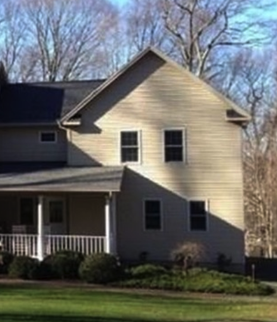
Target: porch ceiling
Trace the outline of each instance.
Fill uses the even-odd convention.
[[[0,191],[14,191],[61,192],[106,192],[110,191],[116,192],[121,190],[121,185],[124,169],[124,167],[70,167],[54,165],[50,166],[45,164],[25,163],[27,164],[12,163],[14,164],[0,164]]]

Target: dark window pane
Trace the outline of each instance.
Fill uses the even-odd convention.
[[[196,231],[205,231],[207,228],[207,213],[206,208],[205,201],[190,201],[190,229]]]
[[[190,229],[196,231],[205,231],[207,229],[206,216],[191,216],[190,221]]]
[[[138,151],[139,153],[138,138],[138,132],[133,131],[135,132],[121,132],[121,162],[138,162],[139,160],[139,156]]]
[[[165,131],[165,144],[168,145],[173,145],[182,146],[183,142],[183,137],[182,133],[184,133],[180,130],[171,130],[169,131]]]
[[[193,215],[204,215],[206,214],[205,203],[204,201],[190,201],[190,214]]]
[[[176,161],[183,161],[183,148],[181,147],[166,147],[165,150],[165,162]]]
[[[138,162],[138,148],[122,148],[121,151],[121,162]]]
[[[34,223],[34,200],[31,198],[25,198],[20,200],[20,223],[23,225],[33,225]]]
[[[138,144],[138,133],[136,132],[122,132],[121,135],[121,145],[124,146],[137,146]]]
[[[161,220],[160,215],[156,214],[156,215],[151,214],[147,214],[145,220],[145,229],[160,230],[161,228]]]
[[[62,223],[63,221],[63,202],[61,201],[50,201],[49,204],[49,211],[50,223]]]
[[[156,200],[149,200],[145,201],[145,229],[160,230],[161,228],[161,205],[160,201]]]
[[[160,214],[160,203],[159,201],[149,200],[150,201],[146,201],[145,206],[145,210],[146,214]]]
[[[40,134],[40,138],[41,142],[55,142],[56,140],[56,133],[54,132],[43,132]]]
[[[165,138],[165,162],[178,161],[178,162],[183,161],[183,131],[179,130],[168,130],[164,132]]]

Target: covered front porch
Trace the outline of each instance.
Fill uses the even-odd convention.
[[[0,248],[16,255],[33,257],[41,260],[46,256],[61,250],[71,250],[80,252],[86,255],[103,252],[117,254],[116,241],[116,198],[120,189],[123,169],[117,167],[67,168],[46,169],[33,171],[0,174]]]
[[[95,253],[109,252],[105,236],[85,236],[63,235],[43,235],[42,237],[36,234],[0,234],[0,244],[1,250],[6,251],[15,255],[20,256],[27,256],[37,258],[41,260],[46,256],[50,255],[62,250],[68,250],[77,251],[87,255]],[[40,246],[43,245],[43,248]]]

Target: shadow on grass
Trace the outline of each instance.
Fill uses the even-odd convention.
[[[134,319],[133,317],[129,318],[126,317],[122,318],[104,317],[106,318],[100,317],[76,316],[65,316],[45,315],[41,316],[37,315],[28,315],[5,313],[7,314],[0,314],[0,321],[3,322],[27,322],[25,321],[32,322],[153,322],[157,320],[151,319],[152,320],[146,319]],[[199,321],[204,322],[263,322],[263,320],[233,319],[204,319],[206,320],[200,319],[202,320],[192,320],[194,321],[187,320],[189,322],[195,322]],[[164,322],[173,322],[172,320],[168,321],[162,320]],[[179,320],[175,320],[176,322]],[[186,320],[182,320],[185,322]]]

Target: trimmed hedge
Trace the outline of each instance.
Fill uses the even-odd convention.
[[[151,264],[143,264],[145,265],[141,265],[130,268],[128,273],[133,277],[131,278],[141,278],[154,277],[160,275],[167,274],[167,271],[163,266]]]
[[[252,282],[249,278],[242,276],[216,272],[203,269],[190,269],[188,275],[181,272],[168,271],[164,274],[160,274],[147,276],[134,276],[130,278],[113,284],[113,285],[123,287],[153,289],[168,290],[193,292],[216,293],[232,294],[243,295],[269,295],[275,292],[270,286],[257,282]]]
[[[0,274],[8,274],[8,270],[10,265],[12,262],[14,258],[14,255],[10,253],[5,251],[1,251],[0,254]]]
[[[43,262],[45,271],[45,273],[49,275],[48,278],[69,279],[79,279],[79,268],[81,263],[84,259],[84,255],[78,252],[63,250],[65,251],[60,251],[52,255],[46,257]]]
[[[8,271],[8,273],[11,278],[30,279],[37,279],[37,278],[39,274],[39,268],[40,264],[39,264],[38,260],[25,256],[16,256],[10,265]]]
[[[120,267],[118,261],[116,257],[109,254],[104,253],[100,254],[94,254],[86,257],[84,261],[80,264],[79,272],[81,279],[89,283],[106,284],[111,282],[117,280],[120,274]]]

